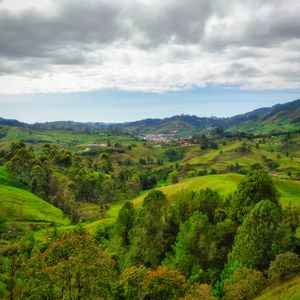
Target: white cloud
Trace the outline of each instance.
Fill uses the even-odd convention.
[[[224,1],[218,0],[157,1],[127,0],[118,1],[90,0],[85,1],[57,0],[30,1],[4,0],[0,5],[0,93],[72,92],[93,90],[107,88],[141,91],[160,92],[212,85],[240,85],[242,89],[287,88],[299,88],[300,29],[296,22],[300,17],[300,5],[298,0],[291,0],[287,3],[281,1],[237,0]]]

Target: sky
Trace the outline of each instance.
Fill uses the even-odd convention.
[[[117,122],[137,120],[150,117],[164,117],[182,113],[203,116],[228,116],[246,112],[256,108],[286,102],[300,98],[300,0],[262,0],[109,0],[0,0],[0,117],[13,118],[28,122],[62,120]]]

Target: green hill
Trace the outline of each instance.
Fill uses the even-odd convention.
[[[14,221],[23,222],[33,222],[54,223],[58,225],[66,225],[70,223],[69,218],[65,217],[62,211],[40,198],[25,189],[25,187],[15,182],[11,174],[9,174],[3,166],[0,169],[0,197],[1,217],[5,219],[8,222]]]
[[[300,129],[300,99],[288,103],[280,104],[270,107],[263,107],[247,113],[226,118],[206,117],[202,117],[187,115],[179,115],[162,119],[148,119],[137,121],[124,123],[108,124],[99,122],[93,123],[84,123],[69,121],[63,121],[39,123],[31,125],[22,123],[15,120],[7,120],[0,117],[0,125],[9,126],[13,126],[25,129],[29,131],[41,130],[54,131],[75,131],[83,133],[101,130],[110,130],[121,133],[128,132],[139,134],[153,133],[158,134],[164,133],[173,134],[180,136],[188,136],[190,135],[209,132],[212,128],[217,127],[230,131],[243,131],[257,134],[287,131],[294,131]],[[28,140],[34,140],[31,136]]]
[[[243,177],[243,175],[230,173],[228,174],[223,174],[211,175],[186,179],[176,184],[174,184],[157,188],[166,194],[172,202],[172,196],[176,193],[182,190],[198,190],[208,188],[214,189],[223,195],[227,195],[235,190],[238,184]],[[292,206],[300,206],[300,181],[287,180],[275,179],[275,184],[281,196],[280,201],[283,206],[288,206],[290,202]],[[90,230],[94,230],[98,224],[114,222],[120,209],[125,202],[117,202],[119,203],[111,204],[106,213],[106,217],[86,225],[86,228]],[[134,205],[138,208],[142,203],[142,202],[149,192],[148,190],[141,195],[131,200]]]
[[[47,202],[27,191],[19,188],[4,185],[0,184],[0,205],[2,213],[6,219],[10,221],[41,222],[54,223],[58,225],[66,225],[70,222],[68,218],[64,216],[61,210],[53,206]]]
[[[299,300],[300,298],[300,276],[297,276],[297,277],[269,289],[263,293],[259,296],[254,299],[256,300],[271,300],[269,299],[276,300]]]
[[[169,197],[180,191],[185,189],[190,190],[196,190],[208,188],[214,189],[224,195],[228,194],[236,189],[237,185],[243,177],[243,175],[228,173],[230,174],[223,174],[211,175],[186,179],[176,184],[171,185],[157,188],[166,194]],[[286,180],[278,179],[274,179],[275,184],[281,196],[280,201],[284,207],[290,203],[294,206],[300,206],[300,181]],[[139,205],[149,192],[147,192],[132,200],[134,204]]]

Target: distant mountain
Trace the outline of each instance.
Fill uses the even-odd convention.
[[[32,129],[53,130],[65,130],[86,131],[104,129],[116,132],[126,132],[139,135],[140,134],[154,133],[158,134],[163,133],[170,134],[174,134],[178,136],[188,136],[188,135],[205,133],[215,128],[221,128],[225,130],[234,132],[239,131],[243,131],[251,133],[267,133],[300,130],[300,99],[291,102],[270,107],[263,107],[244,114],[242,114],[227,118],[205,117],[200,117],[193,115],[179,115],[162,119],[147,119],[133,122],[110,124],[112,123],[92,122],[86,122],[86,123],[70,121],[64,121],[37,123],[31,125],[20,122],[16,120],[11,120],[0,118],[0,125],[5,125],[21,127],[28,127]]]
[[[265,107],[246,113],[227,118],[205,117],[201,117],[186,115],[181,115],[163,119],[149,119],[118,125],[118,127],[121,127],[125,130],[138,133],[175,133],[181,135],[200,133],[210,130],[217,127],[230,131],[244,131],[256,133],[266,133],[284,131],[291,131],[300,129],[300,99],[291,102],[270,107]]]
[[[17,120],[13,119],[5,119],[0,117],[0,126],[3,125],[13,126],[17,127],[26,126],[26,123],[23,123]]]

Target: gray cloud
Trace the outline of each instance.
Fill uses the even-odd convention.
[[[285,68],[290,58],[296,59],[300,57],[300,26],[298,26],[300,15],[300,4],[298,0],[291,0],[287,2],[276,0],[265,1],[261,0],[187,0],[183,1],[175,0],[88,0],[84,1],[64,0],[53,0],[53,10],[48,12],[32,8],[15,12],[0,6],[0,73],[2,78],[9,75],[26,76],[31,72],[56,73],[65,76],[80,73],[81,78],[88,74],[96,74],[99,87],[133,88],[142,89],[146,87],[151,90],[150,84],[165,85],[165,90],[174,84],[168,81],[177,79],[179,89],[183,86],[205,85],[207,79],[216,83],[226,84],[226,76],[234,77],[237,82],[240,75],[241,81],[254,86],[264,86],[264,81],[270,84],[270,73],[274,64],[278,66],[274,79],[281,78],[276,83],[284,85],[288,78]],[[142,69],[148,74],[135,74]],[[162,71],[165,76],[157,81]],[[193,70],[194,74],[189,74],[186,70]],[[259,70],[263,64],[263,72]]]
[[[225,75],[228,76],[237,76],[250,77],[257,76],[261,74],[261,71],[257,68],[255,68],[251,66],[247,66],[243,64],[239,63],[232,63],[229,68],[225,71]]]

